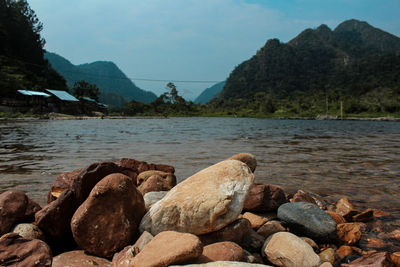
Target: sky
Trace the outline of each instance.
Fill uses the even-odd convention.
[[[42,36],[46,41],[45,49],[63,56],[75,65],[97,61],[112,61],[141,89],[152,91],[158,95],[164,92],[168,81],[174,81],[178,91],[184,98],[192,100],[204,90],[219,81],[225,80],[237,65],[250,58],[270,39],[277,38],[284,42],[288,42],[306,28],[315,28],[322,24],[327,24],[332,30],[340,23],[348,19],[359,19],[400,37],[400,0],[140,0],[28,0],[29,4],[43,24]],[[140,79],[164,80],[159,82],[144,81]]]

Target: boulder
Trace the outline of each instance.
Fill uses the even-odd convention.
[[[20,237],[17,233],[10,233],[3,235],[0,239],[0,266],[21,266],[38,267],[51,266],[52,262],[51,250],[46,243],[40,240],[34,239],[28,239]]]
[[[257,166],[257,161],[254,155],[253,155],[249,153],[239,153],[229,158],[229,159],[234,160],[238,160],[246,164],[250,169],[254,174],[254,172]]]
[[[163,231],[172,230],[200,235],[219,230],[237,219],[243,208],[244,201],[254,180],[254,176],[246,164],[236,160],[226,160],[205,169],[195,174],[182,182],[169,191],[165,197],[152,206],[143,218],[140,224],[140,232],[147,231],[155,235]]]
[[[333,267],[333,265],[329,262],[325,262],[323,263],[318,267]]]
[[[259,212],[262,211],[276,211],[279,206],[287,202],[286,197],[284,192],[281,187],[265,184],[261,184],[255,183],[252,187],[245,201],[243,209],[249,211]]]
[[[365,225],[361,223],[345,223],[337,225],[337,235],[340,240],[345,243],[350,245],[355,244],[360,240],[362,235],[362,231],[365,227]]]
[[[156,175],[157,176],[161,177],[164,181],[165,185],[171,188],[175,186],[177,184],[176,177],[173,173],[167,173],[162,171],[152,170],[148,170],[150,171],[145,171],[140,173],[137,177],[137,185],[140,185],[146,181],[151,177]]]
[[[148,179],[141,183],[139,187],[138,188],[139,191],[144,195],[149,192],[160,191],[168,191],[174,187],[170,185],[167,180],[166,180],[162,177],[158,175],[153,175],[148,178]]]
[[[203,263],[219,261],[244,261],[244,254],[243,250],[240,246],[233,242],[226,241],[224,242],[220,242],[204,246],[203,250],[202,255],[198,258],[197,263]]]
[[[24,216],[21,222],[31,222],[35,221],[35,214],[42,209],[40,205],[28,197],[28,201],[25,212]]]
[[[255,214],[250,212],[245,212],[242,217],[249,220],[253,229],[257,231],[258,229],[268,221],[268,219]]]
[[[278,221],[268,221],[257,230],[257,233],[264,237],[265,238],[267,238],[273,234],[279,232],[286,231],[286,228],[282,226],[282,224]]]
[[[305,202],[295,202],[291,203],[287,203],[280,206],[278,210],[278,218],[286,224],[290,229],[290,231],[296,234],[309,237],[317,241],[329,241],[336,238],[336,222],[332,218],[332,217],[323,211],[317,206],[313,204]]]
[[[149,243],[133,258],[131,266],[168,266],[172,264],[177,264],[195,260],[202,254],[203,246],[198,237],[192,234],[186,233],[182,233],[171,231],[166,231],[160,233],[154,237],[150,243]]]
[[[146,211],[148,211],[151,207],[153,205],[164,197],[168,192],[169,191],[157,191],[155,192],[149,192],[144,195],[144,199]]]
[[[54,267],[94,267],[92,266],[101,267],[110,267],[112,266],[111,262],[106,259],[86,254],[83,250],[74,250],[76,251],[71,251],[60,254],[53,258],[53,262],[51,266]]]
[[[31,239],[38,239],[44,241],[45,241],[45,236],[42,230],[37,226],[33,224],[29,223],[20,223],[22,224],[17,224],[12,230],[12,232],[16,233],[22,237],[24,238]]]
[[[378,252],[376,253],[368,254],[361,257],[353,261],[348,264],[343,264],[340,266],[347,267],[396,267],[393,263],[390,258],[390,254],[387,252]]]
[[[57,177],[54,181],[51,186],[51,189],[48,195],[48,199],[47,202],[50,203],[58,198],[65,190],[69,189],[71,190],[73,182],[78,176],[83,169],[77,169],[71,172],[66,172],[62,173],[59,175]]]
[[[279,232],[276,233],[266,240],[262,249],[263,255],[272,263],[277,266],[281,266],[290,267],[290,266],[303,267],[301,266],[308,267],[319,266],[321,262],[319,257],[314,251],[311,246],[301,239],[295,235],[291,233],[287,232]]]
[[[125,175],[119,173],[115,173],[107,176],[103,179],[95,186],[86,200],[76,211],[71,220],[71,228],[73,236],[78,245],[86,251],[94,255],[102,257],[110,257],[116,252],[120,250],[132,242],[134,237],[137,233],[137,227],[145,211],[143,198],[131,179]]]
[[[175,173],[175,170],[173,166],[162,164],[151,164],[153,163],[148,164],[147,162],[135,160],[136,159],[126,158],[121,158],[117,163],[118,166],[122,169],[127,169],[132,171],[138,174],[145,171],[151,170],[155,170],[162,171],[168,173]]]

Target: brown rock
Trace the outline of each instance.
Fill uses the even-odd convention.
[[[331,248],[328,248],[324,250],[319,254],[319,256],[322,262],[328,262],[332,264],[336,263],[335,262],[335,250]]]
[[[361,223],[345,223],[341,224],[337,224],[337,235],[339,239],[347,244],[355,244],[361,239],[362,233],[362,229],[363,227]]]
[[[42,209],[40,205],[34,201],[32,200],[28,197],[28,201],[24,216],[23,221],[27,222],[31,222],[35,221],[35,216],[36,212],[40,211]]]
[[[122,169],[120,170],[129,170],[134,173],[138,174],[145,171],[152,170],[156,170],[165,172],[170,173],[175,173],[175,170],[173,166],[162,164],[149,164],[146,162],[140,161],[133,159],[127,158],[123,158],[118,161],[117,165]]]
[[[244,254],[244,261],[248,263],[256,263],[263,264],[264,262],[260,254],[258,253],[251,253],[245,250],[243,250]]]
[[[177,182],[176,183],[176,178],[174,174],[156,170],[148,170],[150,171],[145,171],[140,173],[137,178],[137,185],[141,185],[142,183],[146,181],[151,177],[155,175],[156,175],[163,178],[165,181],[166,186],[170,187],[171,188],[175,186]]]
[[[171,231],[166,231],[160,233],[154,237],[152,241],[145,246],[143,250],[136,255],[132,261],[132,266],[168,266],[172,264],[177,264],[186,262],[198,258],[202,254],[203,246],[201,242],[197,236],[190,234]]]
[[[25,213],[27,206],[28,202],[28,198],[24,192],[15,190],[7,191],[0,194],[0,235],[10,232],[11,228],[14,224],[19,222],[25,217]]]
[[[346,197],[339,200],[336,205],[336,213],[346,218],[346,217],[350,217],[350,218],[358,213],[358,211],[354,209],[354,206],[352,205],[347,197]]]
[[[390,215],[389,213],[382,210],[376,209],[371,209],[373,210],[373,214],[375,218],[379,218]]]
[[[54,181],[51,186],[51,189],[48,195],[48,199],[47,202],[50,203],[58,198],[61,194],[63,192],[68,189],[72,190],[72,186],[73,182],[78,176],[83,169],[77,169],[71,172],[65,172],[60,174]]]
[[[301,239],[311,246],[316,253],[318,253],[320,251],[319,247],[316,243],[315,241],[310,238],[306,237],[300,237]]]
[[[374,218],[374,211],[372,209],[368,209],[358,214],[353,216],[352,219],[355,222],[368,222],[373,220]]]
[[[138,248],[140,252],[154,237],[151,234],[146,231],[144,232],[143,232],[139,238],[135,243],[133,246]]]
[[[377,253],[369,254],[357,259],[353,261],[348,264],[342,264],[343,267],[391,267],[395,265],[391,261],[389,253],[385,252],[379,252]]]
[[[237,154],[229,158],[229,159],[238,160],[246,164],[250,169],[254,174],[254,172],[255,170],[257,165],[257,161],[254,155],[253,155],[249,153],[239,153],[241,154]]]
[[[115,267],[129,267],[133,266],[133,263],[132,262],[134,258],[139,252],[139,251],[138,247],[132,246],[128,246],[124,248],[124,249],[117,253],[115,253],[112,259],[112,266]]]
[[[280,187],[271,185],[263,184],[259,184],[255,183],[251,189],[250,192],[245,201],[243,209],[250,211],[275,211],[278,207],[286,202],[286,197],[283,190]]]
[[[97,256],[105,257],[109,257],[132,242],[134,237],[137,233],[137,227],[145,211],[143,198],[131,179],[125,175],[119,173],[115,173],[107,176],[103,179],[95,186],[86,200],[76,211],[71,220],[71,228],[74,238],[78,245],[86,251]]]
[[[53,262],[51,266],[54,267],[94,267],[92,266],[101,267],[110,267],[112,266],[111,262],[103,258],[98,257],[86,254],[83,250],[78,250],[74,251],[71,251],[60,254],[57,256],[53,258]]]
[[[164,164],[155,164],[155,170],[161,171],[163,172],[170,173],[174,174],[175,172],[175,168],[172,166]]]
[[[257,233],[264,237],[265,238],[267,238],[273,234],[278,232],[285,231],[286,231],[286,228],[282,226],[282,224],[278,221],[268,221],[257,230]]]
[[[333,267],[333,265],[329,262],[325,262],[323,263],[318,267]]]
[[[138,189],[142,194],[143,195],[144,195],[149,192],[166,191],[168,191],[174,187],[170,185],[167,180],[166,180],[162,177],[158,175],[153,175],[148,178],[148,179],[141,183]]]
[[[400,267],[400,252],[395,252],[391,254],[390,257],[392,261],[395,265],[396,267]]]
[[[346,245],[342,245],[344,246],[339,247],[336,252],[339,258],[341,259],[347,256],[349,256],[355,254],[355,253],[352,248],[352,247]]]
[[[245,212],[242,217],[249,220],[251,224],[251,227],[255,230],[257,230],[267,222],[269,220],[266,218],[262,217],[250,212]]]
[[[217,231],[207,234],[198,236],[204,245],[206,245],[218,242],[227,241],[231,241],[236,243],[239,244],[243,241],[243,237],[247,232],[251,230],[251,225],[249,221],[246,219],[242,218],[235,221],[223,228]]]
[[[388,244],[384,241],[380,239],[374,238],[367,238],[367,247],[370,249],[381,249],[387,246]]]
[[[15,233],[10,233],[3,235],[0,239],[0,266],[19,266],[34,267],[51,266],[52,260],[51,251],[47,244],[40,240],[34,239],[26,239],[21,237]]]
[[[143,196],[145,204],[146,211],[148,211],[153,205],[164,197],[168,192],[169,191],[152,191],[154,192],[149,192],[147,193]]]
[[[301,190],[298,190],[295,195],[294,195],[292,199],[290,199],[290,202],[308,202],[317,205],[316,201],[307,193]]]
[[[265,239],[264,237],[260,235],[252,229],[249,230],[243,237],[242,241],[240,244],[243,248],[251,252],[259,252],[262,247],[264,243]]]
[[[82,203],[87,197],[95,185],[105,177],[110,174],[114,173],[118,173],[120,169],[115,163],[111,162],[97,162],[91,164],[84,169],[80,173],[73,181],[72,186],[72,190],[75,194],[78,203]]]
[[[196,262],[199,263],[203,263],[219,261],[244,261],[244,254],[243,250],[240,246],[233,242],[226,241],[224,242],[220,242],[205,246],[204,246],[202,254]]]
[[[346,223],[346,221],[343,216],[342,216],[335,212],[331,211],[326,211],[326,213],[327,213],[335,220],[336,224],[339,224]]]

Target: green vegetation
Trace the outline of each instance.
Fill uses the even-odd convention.
[[[78,98],[83,97],[87,97],[92,99],[98,102],[99,100],[99,89],[96,85],[92,84],[89,83],[83,80],[79,81],[74,84],[73,91],[74,96]]]

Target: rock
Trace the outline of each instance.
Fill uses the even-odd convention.
[[[268,221],[268,219],[257,215],[253,213],[247,212],[243,214],[243,218],[250,220],[251,226],[254,230],[257,230],[262,226]]]
[[[314,252],[318,253],[320,251],[319,247],[315,242],[315,241],[307,237],[299,237],[313,248]]]
[[[238,244],[242,243],[243,238],[245,234],[252,229],[250,223],[247,219],[241,218],[232,223],[217,231],[207,234],[198,236],[204,245],[206,245],[218,242],[226,241],[230,241],[234,242]]]
[[[355,253],[352,248],[352,247],[346,245],[342,245],[344,246],[339,247],[336,252],[336,253],[340,259],[342,259]]]
[[[173,166],[162,164],[149,164],[146,162],[140,161],[133,159],[127,158],[123,158],[118,161],[117,165],[119,166],[122,171],[126,170],[130,170],[130,171],[138,174],[145,171],[151,170],[155,170],[162,171],[168,173],[175,173],[175,170]]]
[[[270,267],[269,265],[257,264],[245,263],[241,262],[225,261],[216,261],[218,262],[213,262],[201,264],[197,264],[181,265],[172,265],[169,267],[180,267],[184,266],[191,267],[228,267],[232,266],[237,267]]]
[[[291,232],[296,233],[302,236],[306,236],[311,238],[317,241],[328,241],[336,238],[336,224],[332,217],[313,204],[305,202],[294,202],[292,203],[287,203],[280,206],[278,210],[278,218],[282,221],[289,227]]]
[[[249,153],[240,153],[228,158],[231,160],[238,160],[246,164],[250,169],[254,174],[254,172],[257,166],[257,161],[254,155],[253,155]]]
[[[276,211],[279,206],[287,202],[286,197],[284,192],[281,187],[271,185],[255,183],[251,189],[250,192],[245,201],[243,209],[249,211]]]
[[[391,254],[390,257],[392,261],[395,265],[396,267],[400,266],[400,252],[395,252]]]
[[[224,242],[220,242],[204,246],[202,254],[197,260],[197,263],[203,263],[219,261],[244,261],[244,254],[243,250],[240,246],[233,242],[226,241]]]
[[[140,225],[141,232],[147,231],[155,235],[163,231],[172,230],[183,232],[192,233],[197,235],[209,233],[220,229],[237,219],[242,210],[244,201],[254,180],[254,176],[245,164],[236,160],[226,160],[205,169],[195,174],[182,182],[169,191],[165,197],[152,206],[143,218]]]
[[[389,245],[384,241],[380,239],[374,238],[367,238],[366,240],[367,244],[366,245],[368,249],[382,249]]]
[[[374,218],[374,211],[372,209],[368,209],[358,214],[353,216],[352,219],[355,222],[368,222],[373,220]]]
[[[101,180],[108,175],[114,173],[118,173],[120,169],[115,163],[111,162],[97,162],[91,164],[81,171],[77,177],[73,180],[71,188],[74,193],[79,204],[81,204],[87,197],[95,185]]]
[[[35,216],[36,212],[40,211],[42,209],[40,205],[34,201],[32,200],[28,197],[28,202],[26,208],[24,218],[21,220],[24,222],[34,222],[35,220]]]
[[[144,232],[143,232],[139,238],[135,243],[133,246],[138,248],[140,252],[154,237],[151,234],[146,231]]]
[[[295,195],[294,195],[292,199],[290,199],[290,202],[308,202],[317,205],[316,201],[307,193],[302,190],[298,190]]]
[[[336,263],[335,262],[335,250],[331,248],[326,248],[328,249],[323,250],[319,255],[321,262],[328,262],[332,264]]]
[[[103,258],[98,257],[86,254],[83,250],[77,250],[75,251],[71,251],[60,254],[53,258],[53,262],[51,266],[54,267],[91,267],[95,266],[98,267],[110,267],[112,266],[111,262]]]
[[[263,260],[260,254],[256,253],[251,253],[245,250],[243,250],[244,254],[244,261],[250,263],[258,263],[263,264]]]
[[[12,232],[16,233],[22,237],[24,238],[31,239],[38,239],[44,241],[45,241],[45,235],[39,227],[30,223],[20,223],[22,224],[17,224],[12,230]]]
[[[350,217],[350,218],[358,213],[358,211],[354,209],[354,206],[352,205],[347,197],[346,197],[339,200],[336,205],[336,213],[337,213],[345,218]]]
[[[25,217],[25,213],[27,206],[28,202],[28,198],[24,192],[15,190],[7,191],[0,194],[0,236],[9,232],[10,232],[11,228],[14,224],[19,222]]]
[[[270,262],[277,266],[283,266],[288,267],[293,266],[302,267],[300,266],[308,267],[319,266],[321,262],[319,257],[313,250],[311,246],[301,239],[295,235],[291,233],[287,232],[278,232],[273,235],[266,240],[262,249],[263,256],[264,254]]]
[[[17,233],[9,233],[4,235],[0,239],[0,266],[30,266],[34,267],[35,266],[39,267],[46,266],[51,266],[52,260],[51,251],[47,244],[40,240],[35,239],[33,240],[20,237]]]
[[[146,210],[148,211],[151,207],[153,205],[164,197],[168,192],[169,191],[159,191],[155,192],[149,192],[144,195],[144,199],[145,205]]]
[[[333,267],[333,265],[329,262],[325,262],[323,263],[318,267]]]
[[[48,195],[48,199],[47,202],[50,203],[58,198],[65,190],[70,189],[71,191],[73,182],[78,176],[83,169],[77,169],[71,172],[65,172],[60,174],[54,181],[51,186],[51,189]]]
[[[175,186],[177,184],[176,177],[173,173],[169,173],[161,171],[153,170],[148,170],[150,171],[145,171],[140,173],[137,178],[137,185],[141,185],[143,182],[147,181],[150,177],[155,176],[155,175],[160,177],[164,180],[164,184],[168,187],[171,188]]]
[[[71,220],[71,228],[73,236],[78,245],[86,251],[94,255],[102,257],[109,257],[132,242],[134,237],[137,233],[137,227],[145,211],[144,202],[143,198],[131,179],[125,175],[119,173],[115,173],[107,176],[103,179],[95,186],[86,200],[76,211]]]
[[[273,234],[278,232],[285,231],[286,231],[286,228],[282,226],[282,224],[278,221],[268,221],[257,230],[257,233],[264,237],[265,238],[267,238]]]
[[[362,229],[364,226],[360,223],[345,223],[337,225],[337,235],[339,239],[343,242],[347,244],[355,244],[361,239],[362,233]]]
[[[373,210],[373,214],[375,218],[379,218],[384,217],[390,215],[389,213],[382,210],[376,209],[371,209]]]
[[[154,237],[150,243],[149,243],[133,258],[131,266],[168,266],[172,264],[178,264],[197,259],[202,254],[203,246],[201,242],[197,236],[190,234],[171,231],[166,231],[160,233]]]
[[[335,212],[331,211],[326,211],[327,215],[328,214],[335,220],[336,224],[346,223],[346,221],[343,216],[342,216]]]
[[[391,260],[390,257],[389,253],[385,252],[377,252],[379,253],[368,254],[361,257],[353,261],[348,264],[343,264],[340,266],[347,267],[376,267],[380,266],[385,267],[394,267],[394,265]]]
[[[167,181],[162,177],[158,175],[151,175],[147,180],[140,184],[140,186],[138,188],[139,191],[144,195],[149,192],[160,191],[169,191],[174,186],[170,186]]]
[[[242,247],[251,252],[259,252],[262,247],[264,243],[265,239],[264,237],[260,235],[252,229],[249,230],[243,237],[242,241],[240,244]]]

